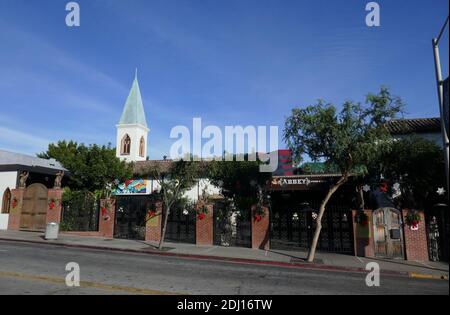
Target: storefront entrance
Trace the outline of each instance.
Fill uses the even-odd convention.
[[[276,249],[308,250],[311,244],[316,225],[315,220],[319,211],[308,209],[288,209],[279,211],[275,209],[271,217],[271,248]],[[326,211],[322,220],[322,228],[317,248],[318,251],[332,252],[353,254],[353,245],[351,213],[350,209],[345,207],[331,206]]]

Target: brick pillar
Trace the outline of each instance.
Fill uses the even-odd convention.
[[[99,234],[106,238],[113,238],[114,234],[115,214],[115,201],[114,197],[109,199],[101,199],[100,202],[99,225]]]
[[[210,203],[205,205],[207,209],[207,213],[205,213],[204,218],[201,220],[197,214],[196,218],[196,245],[213,245],[213,236],[214,216],[213,212],[214,206]]]
[[[269,235],[270,237],[270,216],[269,211],[267,207],[262,207],[264,212],[259,221],[255,218],[256,204],[251,209],[251,214],[252,214],[251,218],[252,240],[252,249],[260,249],[269,250],[270,246]]]
[[[364,212],[368,217],[368,224],[364,225],[357,222],[357,215],[360,211],[354,210],[352,212],[352,216],[354,240],[354,250],[355,256],[366,257],[374,257],[374,248],[373,225],[373,211],[369,210],[364,210]]]
[[[407,209],[402,210],[404,226],[403,225],[406,260],[423,261],[429,261],[426,229],[424,211],[417,211],[421,218],[421,220],[418,226],[418,230],[412,231],[410,226],[406,224],[406,217],[410,211]]]
[[[47,208],[46,223],[54,222],[56,223],[60,223],[61,219],[62,203],[62,198],[63,190],[59,189],[49,189],[48,192]]]
[[[25,192],[25,188],[20,188],[16,189],[12,189],[11,192],[11,202],[9,218],[8,223],[8,230],[19,230],[20,228],[20,220],[23,202],[23,197]]]
[[[163,211],[162,213],[163,207],[163,203],[159,200],[156,204],[155,215],[150,218],[148,217],[147,216],[146,227],[145,241],[150,241],[159,242],[161,238],[162,229],[162,225]]]

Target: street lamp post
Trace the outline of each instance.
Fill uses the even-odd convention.
[[[436,76],[438,91],[438,97],[440,110],[441,126],[441,130],[443,139],[445,159],[446,168],[447,188],[447,197],[450,189],[449,182],[449,140],[446,128],[445,120],[444,101],[444,82],[442,78],[442,74],[440,58],[439,49],[439,42],[446,27],[450,18],[447,17],[446,21],[443,26],[440,32],[438,37],[433,39],[432,43],[434,55]]]

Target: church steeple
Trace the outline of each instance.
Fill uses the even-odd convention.
[[[135,72],[135,77],[125,104],[121,117],[117,126],[116,151],[116,156],[127,161],[138,161],[145,160],[147,156],[147,136],[149,129],[147,125],[143,103],[137,76],[137,68]]]
[[[147,125],[144,108],[140,91],[137,75],[137,68],[136,70],[135,77],[124,107],[122,115],[119,122],[119,125],[139,124],[147,128]]]

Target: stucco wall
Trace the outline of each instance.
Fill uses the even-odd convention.
[[[17,174],[16,170],[11,172],[0,172],[0,210],[2,207],[3,199],[3,195],[5,191],[7,188],[11,189],[11,190],[16,188],[17,178]]]
[[[147,138],[148,132],[144,127],[136,125],[122,125],[118,126],[116,140],[116,156],[123,160],[125,158],[128,162],[133,161],[145,161],[148,153],[147,148]],[[122,156],[120,153],[121,149],[121,143],[122,139],[125,135],[125,133],[129,135],[131,142],[130,150],[130,154]],[[144,137],[145,148],[143,157],[139,156],[139,149],[140,141],[141,137]]]
[[[9,214],[0,214],[0,230],[7,230],[8,226]]]

